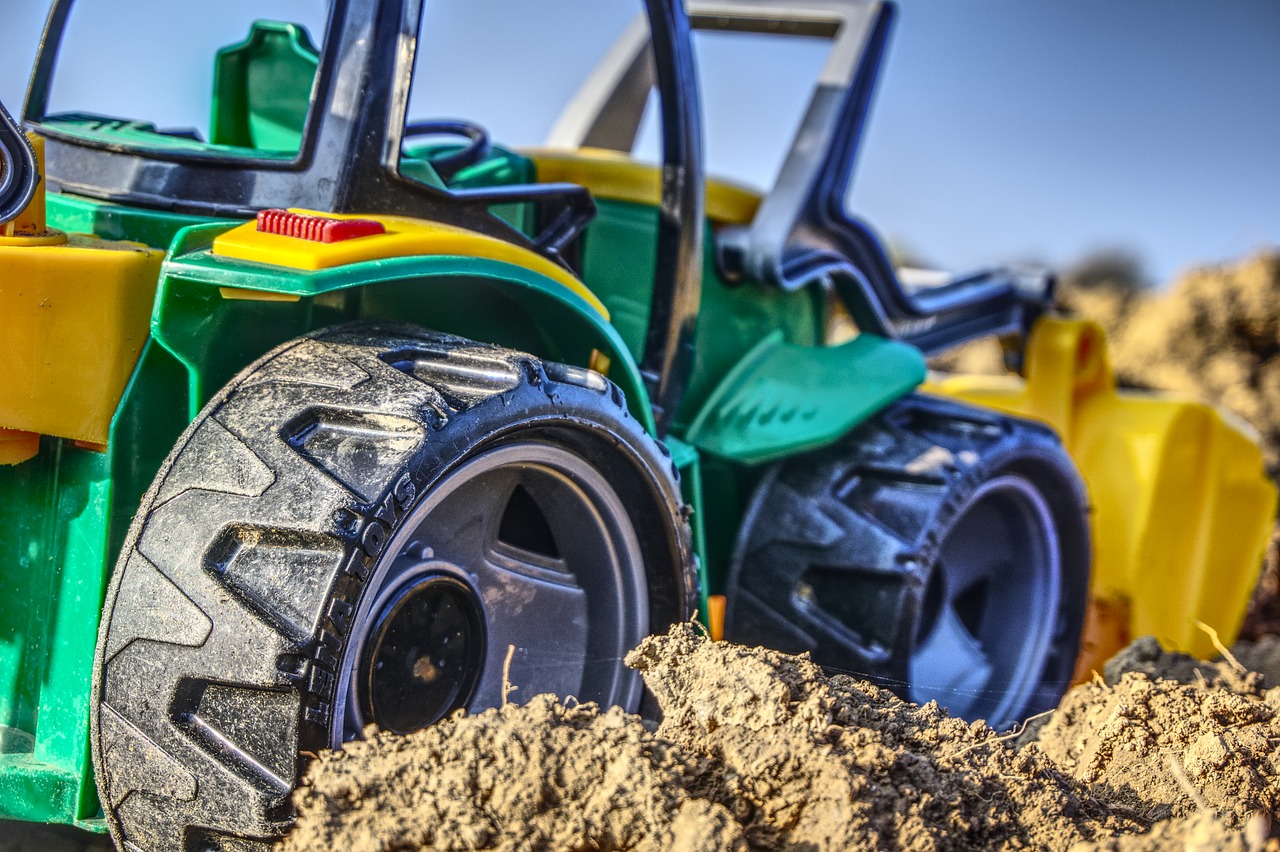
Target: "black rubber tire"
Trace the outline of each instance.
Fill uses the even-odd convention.
[[[351,737],[340,681],[359,664],[354,650],[376,625],[369,604],[385,566],[404,556],[391,548],[438,484],[479,460],[535,444],[600,474],[630,516],[625,546],[643,556],[635,596],[648,610],[615,616],[636,621],[617,635],[659,631],[695,612],[696,584],[688,527],[671,456],[627,413],[620,390],[597,374],[503,349],[405,327],[349,326],[291,341],[248,367],[205,407],[164,462],[130,529],[106,597],[97,650],[91,726],[96,782],[113,836],[123,848],[140,850],[258,848],[286,830],[293,816],[289,799],[311,754]],[[620,671],[608,691],[636,708],[640,696],[621,660],[622,647],[607,664]],[[529,668],[511,673],[524,699],[542,690],[534,647]],[[541,618],[538,629],[556,632]]]
[[[926,396],[912,396],[899,401],[831,447],[779,463],[765,476],[750,504],[729,570],[725,638],[795,653],[807,651],[828,670],[872,679],[912,700],[938,699],[945,707],[947,691],[913,680],[913,657],[941,646],[939,612],[952,615],[965,604],[960,641],[953,653],[958,665],[985,654],[997,664],[976,673],[956,672],[969,688],[952,690],[955,713],[1003,726],[1055,705],[1070,683],[1086,611],[1091,553],[1086,492],[1076,469],[1053,432],[1041,425]],[[963,549],[967,566],[1021,551],[1032,555],[1026,564],[979,564],[972,589],[951,588],[941,554]]]

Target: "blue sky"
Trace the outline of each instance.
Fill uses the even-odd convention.
[[[1092,249],[1122,245],[1139,253],[1158,282],[1195,263],[1228,260],[1265,245],[1280,245],[1280,3],[1275,0],[1062,0],[904,0],[850,203],[885,236],[943,267],[958,269],[1007,260],[1038,260],[1062,267]],[[497,141],[535,145],[584,74],[640,6],[627,0],[571,0],[529,17],[532,0],[453,0],[432,6],[425,44],[430,50],[412,110],[413,117],[469,116],[488,126]],[[305,19],[320,0],[228,0],[207,4],[120,0],[120,12],[97,16],[84,39],[116,47],[102,63],[67,62],[66,103],[88,109],[98,101],[128,96],[131,111],[164,124],[201,124],[207,111],[208,63],[203,58],[242,29],[240,15]],[[707,93],[711,158],[718,171],[767,187],[824,53],[818,42],[699,42]],[[18,111],[45,10],[38,0],[0,0],[8,8],[0,49],[0,99]],[[213,16],[172,40],[159,39],[137,24],[170,16],[180,25],[201,12]],[[86,13],[110,0],[78,0]]]

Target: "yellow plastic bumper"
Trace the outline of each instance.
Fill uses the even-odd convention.
[[[1033,328],[1026,354],[1025,377],[931,376],[923,390],[1046,422],[1058,430],[1086,480],[1093,507],[1095,550],[1091,615],[1078,672],[1086,676],[1131,636],[1151,634],[1188,653],[1211,657],[1215,652],[1210,637],[1194,623],[1201,620],[1230,642],[1237,634],[1253,589],[1276,511],[1277,489],[1265,475],[1258,439],[1247,425],[1206,403],[1157,393],[1117,392],[1102,329],[1094,322],[1044,317]]]
[[[44,221],[44,192],[42,184],[26,211],[0,235],[0,464],[14,464],[36,455],[42,433],[101,446],[107,442],[110,423],[149,330],[149,321],[163,253],[134,243],[116,242],[47,230]],[[42,140],[31,137],[38,159],[42,160]]]

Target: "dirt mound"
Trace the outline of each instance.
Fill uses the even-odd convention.
[[[297,796],[301,819],[285,844],[285,849],[566,849],[720,850],[745,848],[740,826],[722,806],[690,797],[683,787],[698,771],[682,753],[616,708],[602,712],[593,704],[569,707],[544,694],[524,706],[511,705],[470,717],[460,715],[406,737],[383,733],[320,759]]]
[[[1192,684],[1208,688],[1222,688],[1252,696],[1260,695],[1263,688],[1280,683],[1275,677],[1274,661],[1268,659],[1267,649],[1271,643],[1240,642],[1233,648],[1230,660],[1203,661],[1183,653],[1166,651],[1154,637],[1146,636],[1133,641],[1104,664],[1102,675],[1106,685],[1115,687],[1127,673],[1141,673],[1152,679],[1170,680],[1182,684]],[[1261,666],[1248,664],[1261,662]],[[1242,662],[1242,657],[1250,662]]]
[[[875,686],[841,676],[827,678],[808,659],[706,640],[687,624],[644,642],[630,658],[660,702],[665,717],[655,729],[616,710],[602,712],[593,705],[566,707],[547,696],[469,717],[461,715],[406,737],[379,735],[317,760],[297,798],[301,818],[285,849],[711,849],[843,850],[852,848],[945,849],[1056,849],[1146,830],[1154,812],[1119,783],[1109,786],[1090,776],[1080,720],[1097,719],[1112,755],[1125,748],[1111,732],[1124,727],[1122,707],[1153,707],[1146,721],[1159,726],[1166,705],[1184,716],[1208,716],[1179,757],[1208,797],[1208,768],[1223,761],[1205,736],[1214,732],[1233,748],[1254,748],[1251,736],[1274,724],[1276,710],[1254,695],[1185,699],[1176,681],[1151,681],[1139,674],[1124,675],[1117,686],[1095,685],[1074,692],[1067,718],[1050,720],[1041,735],[1082,778],[1071,778],[1034,742],[1015,749],[1011,737],[949,717],[934,704],[914,706]],[[1246,790],[1250,802],[1275,801],[1275,765],[1260,760]],[[1238,837],[1246,816],[1232,803],[1222,811],[1221,837]],[[1172,740],[1156,732],[1154,749]]]
[[[1105,809],[1064,776],[1033,747],[1017,753],[984,724],[952,719],[933,702],[920,708],[870,684],[841,676],[829,679],[807,658],[705,640],[684,625],[665,636],[648,639],[627,661],[640,670],[662,706],[664,719],[657,733],[698,758],[702,771],[690,791],[725,805],[740,818],[752,848],[794,849],[908,848],[917,849],[1060,847],[1116,828]]]
[[[1140,298],[1132,307],[1111,321],[1114,327],[1113,358],[1119,376],[1130,383],[1200,396],[1222,405],[1251,423],[1265,438],[1273,472],[1280,457],[1280,331],[1280,252],[1267,252],[1235,264],[1197,268],[1186,275],[1165,292]]]
[[[1280,686],[1280,635],[1261,636],[1257,641],[1243,641],[1236,644],[1232,650],[1234,656],[1245,668],[1262,674],[1268,686]]]
[[[1263,690],[1264,677],[1224,663],[1202,664],[1183,655],[1162,653],[1153,639],[1143,639],[1107,664],[1105,678],[1077,687],[1068,694],[1050,720],[1039,730],[1036,742],[1067,774],[1089,785],[1093,793],[1115,810],[1128,809],[1136,816],[1154,821],[1190,817],[1208,808],[1229,828],[1242,829],[1256,813],[1275,814],[1280,806],[1280,754],[1273,745],[1280,741],[1280,689]]]

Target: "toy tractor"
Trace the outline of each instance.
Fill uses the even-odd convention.
[[[333,0],[318,47],[300,24],[261,20],[217,56],[209,138],[127,117],[49,109],[72,0],[54,0],[19,127],[0,112],[1,461],[0,816],[107,829],[128,850],[250,848],[280,835],[291,821],[290,795],[312,755],[359,737],[369,723],[401,733],[503,703],[507,684],[645,711],[643,686],[621,659],[644,635],[698,614],[731,639],[770,645],[1001,725],[1053,705],[1074,676],[1086,619],[1194,645],[1193,614],[1229,636],[1238,624],[1274,504],[1255,444],[1206,406],[1116,394],[1096,327],[1051,316],[1052,278],[998,269],[909,293],[869,227],[845,213],[845,196],[894,11],[889,4],[826,0],[795,9],[763,0],[653,0],[568,107],[544,151],[507,151],[470,122],[405,121],[422,0]],[[694,29],[828,38],[831,53],[774,188],[763,196],[705,176],[691,38]],[[923,393],[926,355],[983,335],[1000,335],[1018,376],[937,380]],[[650,90],[661,101],[661,166],[629,157]],[[833,310],[851,315],[859,333],[838,343],[827,338]]]

